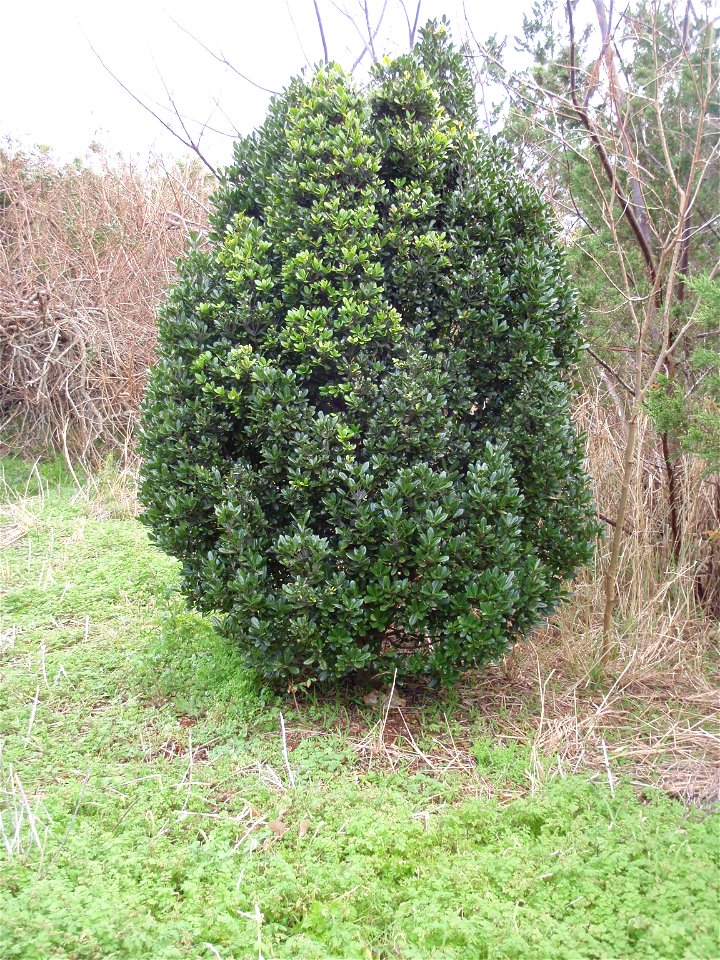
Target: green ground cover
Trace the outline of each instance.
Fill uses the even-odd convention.
[[[266,958],[549,958],[715,958],[720,956],[717,883],[720,840],[717,818],[653,792],[637,795],[624,785],[612,791],[582,776],[549,777],[531,794],[525,773],[529,758],[521,747],[494,746],[479,723],[475,754],[495,792],[475,790],[474,780],[460,769],[432,776],[415,767],[373,768],[361,763],[340,709],[323,702],[296,704],[257,684],[206,621],[184,610],[174,590],[176,566],[152,547],[119,490],[105,478],[81,493],[70,476],[55,464],[38,469],[9,458],[2,465],[4,551],[0,563],[0,840],[0,958]],[[384,708],[358,700],[362,711],[371,725]],[[278,727],[281,710],[288,729],[288,770]],[[428,702],[427,728],[433,730],[433,703]]]

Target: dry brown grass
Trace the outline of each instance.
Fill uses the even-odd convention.
[[[0,152],[0,430],[24,450],[53,448],[83,460],[93,460],[101,446],[128,457],[147,369],[152,360],[155,340],[154,314],[190,230],[205,228],[208,179],[198,166],[142,172],[126,160],[111,160],[99,152],[90,167],[58,167],[41,155],[28,156],[8,149]]]
[[[612,791],[621,777],[639,787],[657,787],[682,800],[704,805],[720,802],[720,693],[716,684],[704,673],[687,671],[681,683],[659,655],[638,674],[634,671],[643,655],[643,644],[601,680],[589,673],[579,676],[563,658],[557,632],[550,627],[539,632],[512,655],[512,660],[466,678],[444,732],[428,734],[423,714],[429,700],[427,690],[402,690],[402,705],[387,705],[372,722],[364,712],[352,713],[345,727],[361,762],[369,768],[411,766],[440,777],[450,772],[463,773],[472,791],[498,792],[482,780],[472,747],[481,734],[500,744],[517,743],[530,749],[524,791],[533,791],[549,776],[562,776],[580,771],[607,783]],[[586,636],[575,634],[576,644],[585,645],[589,659],[593,655]]]
[[[674,561],[667,514],[668,503],[663,464],[657,442],[647,423],[643,423],[621,560],[616,621],[618,648],[614,661],[601,668],[598,662],[603,606],[603,575],[608,557],[608,540],[599,545],[593,565],[581,573],[574,585],[574,600],[560,609],[552,621],[515,654],[494,686],[488,677],[475,694],[488,697],[487,708],[499,696],[507,701],[509,716],[520,711],[525,691],[532,688],[543,709],[535,725],[535,741],[542,754],[556,756],[561,767],[593,766],[611,778],[613,767],[619,764],[641,782],[653,782],[684,798],[720,801],[720,699],[718,687],[718,644],[720,640],[720,557],[717,541],[706,532],[720,527],[720,477],[704,474],[702,464],[689,456],[681,463],[684,546],[679,564]],[[594,483],[599,511],[612,519],[622,461],[622,430],[606,397],[598,391],[587,393],[576,414],[588,440],[588,464]]]

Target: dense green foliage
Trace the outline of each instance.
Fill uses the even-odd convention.
[[[650,790],[641,802],[623,787],[591,783],[583,776],[549,777],[534,797],[528,797],[528,745],[502,745],[489,737],[484,716],[461,728],[475,743],[481,798],[472,773],[368,769],[327,707],[285,708],[296,787],[286,783],[274,696],[253,683],[231,644],[217,636],[200,617],[158,597],[175,583],[177,565],[152,547],[113,484],[98,478],[90,497],[80,497],[71,477],[54,467],[41,466],[44,495],[27,466],[5,466],[5,476],[23,499],[16,514],[0,501],[0,527],[11,516],[23,516],[28,535],[6,551],[0,574],[0,735],[0,812],[6,840],[13,842],[18,821],[20,849],[0,845],[0,956],[5,960],[187,960],[271,958],[437,960],[583,960],[625,957],[674,960],[720,956],[715,882],[720,854],[715,820]],[[433,751],[433,737],[448,736],[443,704],[430,707],[422,727],[408,715],[422,750]],[[364,708],[370,726],[381,708]],[[451,710],[447,718],[455,737],[460,731]],[[487,787],[497,790],[503,802],[486,796]]]
[[[688,280],[687,285],[697,298],[694,308],[699,334],[694,349],[687,351],[686,368],[694,379],[689,390],[683,382],[663,374],[649,395],[645,406],[656,428],[678,440],[684,450],[698,454],[706,463],[707,471],[720,473],[720,279],[704,274]]]
[[[151,375],[144,408],[142,502],[156,543],[182,561],[184,589],[198,609],[222,614],[222,625],[263,675],[302,684],[371,669],[452,681],[463,669],[502,657],[510,642],[544,617],[563,594],[563,582],[589,554],[594,530],[579,441],[571,425],[565,376],[579,357],[578,316],[548,211],[496,145],[475,133],[473,87],[462,59],[450,46],[444,24],[429,27],[413,53],[377,67],[368,90],[360,90],[333,64],[295,82],[273,103],[263,127],[236,146],[235,161],[217,194],[210,243],[190,251],[162,312],[158,362]]]

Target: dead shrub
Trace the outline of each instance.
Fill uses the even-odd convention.
[[[196,164],[141,170],[129,161],[96,152],[87,164],[60,166],[41,154],[28,155],[9,148],[0,151],[0,429],[21,451],[57,449],[74,458],[92,462],[101,451],[115,450],[124,460],[128,458],[147,369],[152,361],[155,339],[154,313],[190,231],[205,231],[205,200],[209,187],[207,174]]]

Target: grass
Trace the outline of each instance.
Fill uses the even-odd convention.
[[[0,957],[5,958],[184,958],[240,960],[363,958],[515,958],[545,960],[580,958],[716,958],[720,953],[717,886],[720,838],[713,813],[686,805],[651,787],[632,789],[638,768],[622,766],[616,745],[627,740],[607,725],[601,692],[586,692],[594,712],[576,708],[576,734],[587,714],[603,732],[600,770],[562,761],[553,703],[562,698],[548,675],[532,687],[525,675],[492,674],[471,690],[437,699],[411,690],[348,693],[296,703],[260,686],[206,621],[185,609],[175,591],[176,565],[150,546],[122,482],[112,471],[78,486],[57,463],[36,467],[6,458],[0,541],[6,545],[0,564],[0,860]],[[613,707],[626,724],[647,707],[621,687]]]

